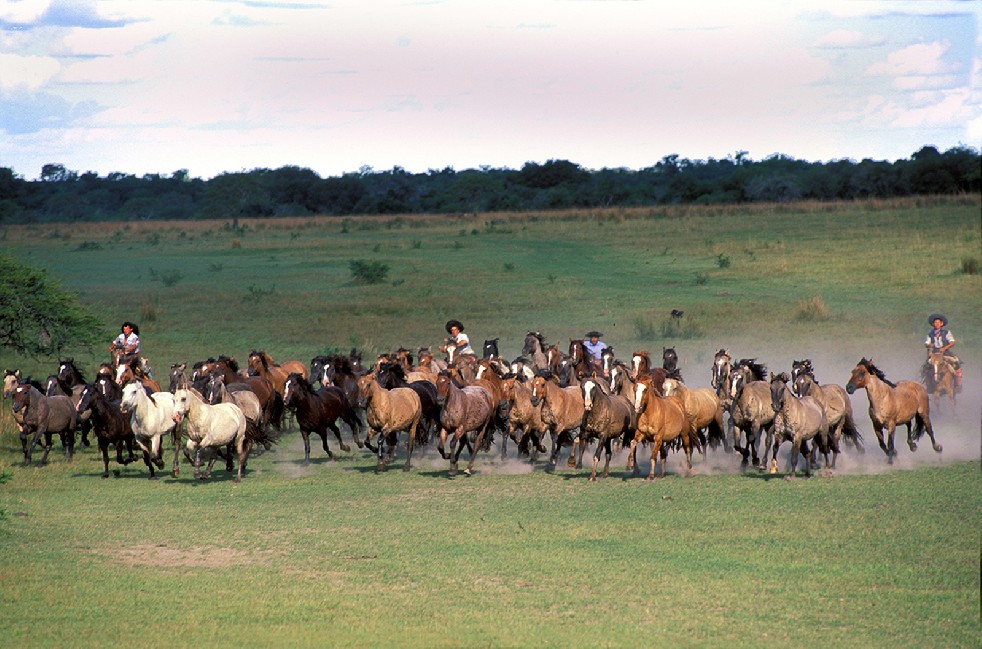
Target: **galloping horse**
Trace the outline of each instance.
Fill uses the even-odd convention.
[[[765,461],[773,441],[773,453],[770,465],[771,474],[777,472],[777,455],[779,446],[784,439],[792,443],[790,462],[790,472],[784,479],[793,480],[796,476],[796,467],[799,451],[805,460],[805,476],[809,478],[811,471],[811,463],[807,442],[813,440],[822,451],[828,468],[830,444],[828,429],[828,424],[822,404],[813,396],[795,397],[787,386],[790,378],[786,373],[771,376],[770,387],[771,407],[775,414],[775,418],[765,446],[764,455]],[[838,447],[833,445],[832,449],[837,455]]]
[[[862,437],[855,424],[851,402],[844,388],[834,384],[827,384],[819,385],[809,365],[808,371],[799,371],[797,377],[792,380],[791,391],[799,396],[814,396],[823,407],[828,423],[833,446],[838,449],[840,441],[844,438],[850,442],[860,453],[864,452],[862,444]],[[835,454],[831,466],[835,468]]]
[[[222,403],[211,405],[205,402],[201,394],[192,388],[177,389],[174,395],[173,419],[178,425],[183,418],[187,419],[188,440],[186,450],[189,453],[193,452],[194,478],[204,480],[208,478],[218,455],[217,449],[224,447],[235,448],[238,461],[238,470],[234,481],[240,482],[253,442],[246,437],[246,419],[240,408],[232,403]],[[212,454],[204,474],[200,470],[202,448],[212,448]]]
[[[667,378],[663,383],[663,390],[666,397],[676,395],[680,397],[693,430],[697,432],[700,443],[704,449],[707,444],[715,449],[722,443],[726,453],[731,451],[730,444],[723,430],[722,409],[719,399],[712,390],[705,388],[690,389],[680,380],[676,378]]]
[[[573,468],[576,464],[576,449],[579,431],[585,413],[582,393],[579,387],[560,388],[557,383],[542,376],[533,378],[531,404],[536,407],[541,403],[541,420],[549,427],[553,446],[550,458],[550,466],[555,468],[562,444],[567,441],[573,445],[567,465]]]
[[[108,478],[109,472],[108,446],[111,442],[115,447],[117,464],[127,465],[135,460],[134,449],[135,441],[129,419],[120,409],[119,404],[109,401],[95,383],[84,386],[79,402],[75,408],[80,417],[84,413],[89,413],[99,448],[103,457],[104,466],[103,479]],[[128,450],[128,458],[124,460],[121,453],[125,444]]]
[[[483,346],[483,359],[494,359],[501,358],[498,349],[498,344],[499,338],[493,338],[495,339],[485,340]]]
[[[715,390],[718,397],[724,410],[728,410],[731,402],[732,368],[732,360],[727,350],[721,349],[715,353],[712,374],[711,387]]]
[[[130,424],[137,444],[144,454],[144,460],[150,472],[150,480],[156,480],[154,465],[159,469],[164,469],[161,439],[164,434],[171,433],[174,444],[173,476],[179,476],[179,455],[180,431],[172,417],[174,408],[174,395],[169,392],[158,392],[148,396],[142,385],[136,381],[131,381],[124,386],[120,406],[121,411],[130,417]]]
[[[208,404],[215,405],[222,403],[233,403],[241,409],[247,421],[247,437],[257,440],[268,450],[274,440],[268,437],[268,433],[263,422],[263,414],[261,405],[256,394],[243,385],[239,385],[236,389],[231,391],[226,387],[223,376],[214,373],[208,377],[202,393]],[[186,381],[181,387],[188,387]]]
[[[889,464],[893,464],[893,458],[897,455],[894,444],[895,427],[899,424],[905,424],[908,432],[908,445],[911,451],[915,451],[917,447],[916,441],[926,431],[930,437],[933,449],[938,453],[942,452],[942,446],[936,442],[930,416],[928,393],[922,385],[913,381],[902,381],[896,384],[888,381],[882,371],[873,364],[871,359],[862,358],[852,372],[845,389],[850,394],[865,387],[869,403],[869,415],[880,446],[887,455]],[[884,430],[887,436],[885,441]]]
[[[438,376],[436,385],[438,397],[442,405],[440,420],[441,425],[440,440],[438,450],[445,459],[450,459],[450,476],[456,475],[459,456],[469,433],[476,433],[476,438],[471,448],[468,464],[464,471],[467,476],[471,474],[476,454],[483,446],[484,438],[497,410],[495,401],[488,389],[480,385],[469,385],[458,387],[449,371],[443,371]],[[446,440],[452,432],[456,449],[450,454],[445,453]]]
[[[290,373],[285,385],[285,403],[288,408],[295,410],[298,424],[304,444],[305,459],[304,464],[309,464],[310,446],[309,438],[312,432],[321,437],[323,447],[329,458],[333,459],[333,454],[328,447],[327,436],[328,428],[332,431],[339,443],[340,449],[347,453],[351,448],[342,441],[341,432],[336,423],[339,418],[348,425],[358,446],[362,446],[358,436],[361,424],[343,392],[335,386],[323,387],[315,392],[309,382],[300,373]]]
[[[237,385],[243,384],[255,393],[263,409],[263,424],[271,424],[279,430],[281,426],[284,407],[281,393],[277,392],[269,379],[259,376],[243,376],[238,373],[238,366],[235,359],[221,355],[217,360],[211,358],[200,365],[200,375],[207,376],[217,373],[223,377],[226,387],[231,390]],[[196,377],[192,377],[193,382]]]
[[[631,362],[632,372],[631,377],[636,381],[646,375],[651,377],[651,387],[659,396],[663,396],[663,386],[664,380],[668,377],[668,373],[664,368],[651,366],[650,353],[646,350],[638,350],[633,353]]]
[[[396,435],[400,431],[408,431],[407,450],[407,461],[402,470],[407,471],[411,469],[411,457],[422,415],[420,400],[416,392],[408,388],[397,388],[388,390],[380,386],[373,374],[365,374],[358,378],[359,405],[366,410],[366,418],[369,428],[365,442],[370,450],[377,452],[377,472],[385,469],[385,461],[383,451],[385,444],[389,444],[389,457],[392,457],[397,441]],[[372,447],[371,440],[376,433],[380,435],[377,449]]]
[[[532,370],[533,375],[541,370],[549,369],[549,362],[546,356],[545,350],[546,346],[543,334],[538,331],[529,331],[525,338],[521,354],[531,360]]]
[[[248,368],[251,373],[268,379],[279,394],[283,396],[285,392],[285,383],[291,372],[300,374],[305,379],[309,378],[307,368],[301,361],[291,360],[278,365],[274,363],[272,358],[263,350],[253,350],[250,354],[248,360]]]
[[[603,367],[591,357],[586,348],[582,339],[577,339],[569,338],[568,360],[574,368],[577,378],[581,378],[596,372],[603,375]]]
[[[24,466],[31,465],[33,450],[40,440],[44,438],[44,452],[40,464],[45,464],[52,445],[52,434],[58,434],[66,451],[66,456],[69,460],[73,457],[77,415],[74,405],[68,397],[59,395],[47,397],[29,382],[25,381],[15,386],[12,397],[12,410],[15,416],[20,415],[23,426],[20,433],[24,456]],[[33,433],[29,444],[26,438]]]
[[[418,437],[422,445],[428,443],[431,435],[439,424],[440,418],[440,408],[435,383],[425,379],[409,381],[406,373],[402,366],[396,363],[382,363],[376,375],[379,384],[386,389],[407,388],[414,390],[419,395],[422,412]]]
[[[653,379],[648,375],[642,374],[637,382],[634,405],[638,415],[636,432],[630,444],[627,469],[634,474],[638,472],[636,461],[636,450],[639,442],[652,442],[651,465],[647,480],[653,480],[658,457],[662,457],[660,478],[664,477],[667,448],[666,443],[681,439],[686,458],[687,468],[691,471],[691,463],[693,441],[697,439],[686,414],[681,399],[676,396],[670,397],[660,396],[654,389]]]
[[[148,376],[143,370],[141,366],[140,359],[133,359],[126,363],[122,363],[117,366],[115,377],[116,383],[121,386],[132,380],[136,380],[147,390],[148,394],[159,392],[162,389],[158,382]]]
[[[585,415],[580,435],[581,439],[597,438],[597,448],[593,461],[593,467],[589,480],[596,481],[597,469],[602,451],[605,452],[605,465],[602,477],[606,478],[609,474],[609,467],[612,454],[612,442],[616,439],[622,440],[622,444],[628,444],[633,437],[635,430],[636,414],[633,404],[628,398],[605,391],[602,384],[594,376],[585,379],[581,385],[583,396]]]
[[[505,457],[508,437],[518,444],[518,455],[530,455],[530,459],[534,462],[537,454],[546,452],[540,441],[548,431],[548,427],[541,419],[541,404],[535,407],[531,403],[531,381],[522,374],[515,374],[502,379],[503,394],[508,407],[508,428],[507,435],[502,437],[501,456]],[[530,439],[533,445],[530,453],[529,449]]]
[[[955,365],[951,359],[946,357],[942,351],[933,350],[928,353],[927,366],[923,382],[927,390],[935,400],[935,406],[940,407],[942,397],[948,395],[953,411],[956,405],[956,394],[957,390]]]
[[[730,397],[730,415],[733,426],[733,439],[734,449],[742,455],[744,465],[750,459],[754,466],[762,468],[757,451],[761,433],[766,432],[769,436],[775,413],[771,407],[770,385],[766,378],[766,368],[752,359],[741,359],[732,371]],[[739,444],[739,435],[742,431],[746,443],[742,448]]]
[[[667,348],[663,347],[663,363],[662,367],[670,374],[674,372],[679,372],[679,379],[681,375],[678,369],[678,356],[675,348],[671,347]]]

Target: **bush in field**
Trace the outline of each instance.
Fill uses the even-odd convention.
[[[799,300],[795,312],[795,320],[803,322],[824,321],[829,319],[829,310],[823,299],[819,296],[815,296],[809,300]]]
[[[389,271],[389,265],[382,262],[360,259],[352,260],[349,265],[353,278],[357,283],[370,284],[377,284],[385,281]]]
[[[975,275],[979,273],[979,266],[980,266],[978,258],[970,257],[972,258],[963,258],[961,268],[963,274],[970,275]]]

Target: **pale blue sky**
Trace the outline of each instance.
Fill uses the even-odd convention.
[[[565,158],[589,168],[650,166],[670,153],[693,159],[722,158],[742,150],[757,160],[778,152],[805,160],[906,158],[921,147],[982,146],[982,2],[754,1],[475,0],[302,2],[249,0],[0,0],[0,164],[27,178],[37,177],[43,164],[56,162],[78,171],[169,174],[181,168],[206,179],[222,172],[294,164],[331,176],[369,166],[382,171],[397,165],[415,173],[441,168],[520,167],[526,162]]]

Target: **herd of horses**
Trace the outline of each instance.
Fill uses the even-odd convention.
[[[85,447],[94,434],[103,458],[103,479],[109,476],[109,448],[114,446],[117,463],[125,465],[142,458],[152,480],[164,466],[164,446],[173,445],[172,475],[179,476],[181,452],[193,466],[195,478],[206,479],[220,456],[239,481],[254,450],[269,449],[289,425],[298,428],[304,443],[304,464],[310,463],[310,437],[317,434],[329,459],[334,457],[327,440],[330,431],[342,452],[350,452],[338,422],[344,423],[357,448],[366,448],[376,456],[376,471],[383,471],[395,458],[401,435],[405,443],[404,471],[411,469],[414,450],[438,439],[437,450],[455,476],[463,448],[469,449],[465,474],[471,474],[479,452],[490,451],[496,438],[503,458],[511,440],[520,456],[533,463],[548,453],[547,470],[554,470],[564,447],[569,447],[568,467],[580,470],[588,445],[595,444],[590,481],[607,476],[614,449],[627,448],[627,470],[638,475],[637,447],[650,447],[648,480],[664,476],[669,450],[683,451],[686,473],[691,470],[693,452],[705,455],[710,448],[738,454],[743,464],[776,474],[778,449],[786,441],[791,448],[788,479],[795,478],[799,460],[807,477],[822,455],[826,470],[832,470],[844,445],[864,451],[848,395],[865,389],[873,431],[890,464],[896,456],[894,433],[903,424],[911,451],[926,431],[936,452],[942,452],[931,424],[928,389],[917,381],[890,382],[871,360],[861,358],[844,386],[818,383],[811,360],[794,361],[790,372],[771,373],[754,358],[735,360],[724,348],[715,353],[709,387],[689,387],[682,377],[675,349],[663,348],[661,367],[652,362],[649,352],[641,349],[622,361],[609,346],[598,361],[591,358],[580,340],[571,339],[565,351],[547,343],[540,331],[528,331],[520,357],[508,362],[498,352],[498,339],[485,341],[482,355],[459,354],[449,345],[446,358],[437,358],[429,348],[381,354],[367,367],[358,352],[316,356],[307,364],[293,360],[276,364],[266,351],[252,351],[245,369],[229,356],[171,365],[167,390],[153,379],[144,359],[116,359],[101,365],[90,382],[70,357],[42,384],[8,369],[3,389],[19,429],[25,465],[31,464],[33,451],[41,443],[46,461],[56,434],[71,459],[78,433]],[[931,395],[950,394],[943,361],[938,358]],[[204,470],[202,453],[211,452]]]

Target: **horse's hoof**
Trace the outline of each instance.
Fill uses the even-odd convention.
[[[911,441],[907,443],[911,452],[915,452],[917,448],[917,444],[915,442]]]
[[[597,481],[596,476],[592,475],[588,478],[589,483],[590,482],[595,482]]]
[[[943,449],[942,445],[938,444],[937,445],[933,445],[933,450],[938,453],[941,453]]]
[[[108,473],[104,473],[101,477],[103,479],[107,479],[109,475]]]
[[[468,476],[470,476],[472,475],[472,471],[470,467],[464,469],[464,474]]]
[[[173,477],[179,477],[179,471],[180,470],[176,469],[172,472]]]
[[[341,444],[340,447],[341,451],[346,452],[350,452],[350,446],[349,446],[345,444]]]
[[[786,481],[792,481],[796,480],[796,476],[794,475],[788,475],[784,477],[785,482]]]
[[[408,464],[404,465],[402,470],[405,472],[409,472],[411,469],[411,468],[410,464],[406,463]]]
[[[152,481],[156,481],[158,480],[158,476],[154,475],[153,475],[148,478]]]

